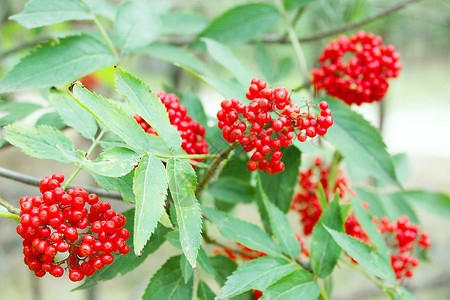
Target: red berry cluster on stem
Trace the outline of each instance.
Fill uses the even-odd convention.
[[[182,139],[182,147],[186,152],[188,154],[208,154],[208,145],[205,136],[205,128],[196,121],[193,121],[191,117],[187,113],[187,108],[180,104],[179,98],[173,94],[168,94],[164,92],[158,92],[157,95],[165,106],[167,110],[170,122],[178,131]],[[139,115],[135,115],[134,117],[144,130],[148,133],[157,135],[156,131]],[[200,161],[200,159],[196,159],[196,161]]]
[[[228,99],[221,102],[221,109],[217,114],[218,126],[223,132],[224,139],[231,143],[239,142],[246,152],[254,151],[248,164],[249,171],[263,170],[271,174],[282,172],[285,166],[281,160],[282,156],[281,147],[287,148],[292,146],[294,137],[297,137],[299,141],[304,142],[308,137],[312,138],[318,135],[325,135],[328,129],[333,123],[331,112],[328,108],[328,103],[323,100],[320,104],[320,115],[311,112],[309,104],[306,111],[301,113],[299,106],[291,101],[288,90],[283,87],[273,89],[266,87],[267,83],[254,77],[246,95],[247,99],[253,101],[247,106],[236,99]]]
[[[402,67],[399,61],[401,55],[395,49],[393,45],[382,45],[382,38],[371,33],[367,33],[363,31],[359,32],[349,37],[342,35],[336,40],[331,41],[325,48],[319,58],[321,66],[317,69],[313,69],[312,74],[312,81],[317,90],[324,89],[331,95],[343,100],[349,105],[354,103],[360,105],[365,102],[380,101],[386,93],[389,86],[387,79],[397,77]]]
[[[99,203],[97,194],[88,194],[83,188],[75,187],[66,191],[60,187],[65,177],[59,172],[44,178],[40,183],[40,190],[43,196],[25,197],[20,198],[20,223],[17,228],[17,232],[23,239],[24,263],[34,272],[36,276],[41,277],[48,273],[56,277],[61,277],[64,273],[64,269],[69,270],[69,279],[73,281],[80,281],[86,276],[90,276],[107,265],[111,264],[114,260],[113,253],[120,254],[127,254],[130,250],[126,242],[130,235],[129,231],[123,227],[126,221],[124,215],[116,213],[108,202]],[[56,256],[60,254],[66,254],[66,258],[60,261]],[[86,208],[86,204],[90,205],[90,209]]]

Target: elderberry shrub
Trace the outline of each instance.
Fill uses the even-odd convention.
[[[307,105],[307,111],[301,112],[299,106],[291,101],[288,90],[283,87],[272,89],[266,87],[267,83],[255,77],[251,82],[246,98],[253,101],[247,106],[236,99],[228,99],[221,102],[221,110],[217,112],[218,125],[225,140],[231,143],[239,142],[246,152],[254,151],[247,165],[250,171],[263,170],[271,174],[282,172],[285,166],[281,160],[282,156],[281,147],[287,148],[292,146],[295,135],[300,142],[304,142],[308,137],[312,138],[318,135],[326,135],[328,128],[334,123],[327,101],[322,101],[319,106],[321,111],[319,116],[310,111],[309,105]]]
[[[129,231],[123,227],[126,222],[125,216],[116,213],[108,202],[98,202],[97,194],[89,194],[83,189],[78,186],[66,191],[59,186],[64,180],[63,174],[55,173],[44,178],[40,183],[40,191],[43,196],[25,197],[20,198],[20,223],[17,227],[17,233],[24,239],[23,244],[24,262],[37,277],[41,277],[48,273],[56,277],[61,277],[65,270],[69,270],[69,280],[74,281],[80,281],[86,276],[91,276],[106,265],[113,263],[114,259],[113,254],[127,254],[130,250],[126,242],[130,235]],[[67,255],[61,261],[56,258],[58,253]],[[86,208],[86,204],[90,206],[90,209]]]
[[[312,69],[312,81],[317,90],[324,89],[331,95],[341,99],[350,105],[354,103],[360,105],[365,102],[369,103],[382,100],[389,86],[387,79],[397,77],[402,67],[399,61],[401,56],[392,45],[382,45],[382,38],[371,33],[367,33],[363,31],[359,32],[349,37],[342,35],[336,40],[331,41],[324,49],[319,58],[320,68]]]

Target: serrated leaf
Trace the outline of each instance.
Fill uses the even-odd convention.
[[[261,181],[258,175],[257,186],[258,189],[261,194],[262,200],[267,211],[270,223],[273,236],[277,239],[278,243],[283,251],[285,253],[295,260],[299,256],[300,252],[300,245],[291,227],[287,218],[280,209],[271,202],[269,200],[263,190],[261,185]]]
[[[201,101],[197,95],[191,91],[188,91],[181,99],[181,104],[184,105],[189,113],[193,120],[195,120],[200,123],[200,124],[206,128],[207,126],[207,117],[204,110],[203,105]]]
[[[165,299],[169,300],[192,299],[193,293],[193,281],[192,279],[186,284],[183,279],[180,268],[180,256],[174,256],[169,259],[151,278],[142,298],[144,300],[156,300]]]
[[[36,111],[42,107],[36,104],[31,103],[17,102],[0,102],[0,126],[12,123],[23,119],[32,113]]]
[[[198,285],[197,296],[199,300],[214,300],[215,296],[216,296],[215,294],[204,281],[200,281]]]
[[[89,8],[84,5],[78,0],[32,0],[27,3],[24,10],[19,14],[11,16],[10,19],[16,21],[24,27],[29,29],[58,23],[70,20],[93,20],[94,16],[89,12]]]
[[[406,191],[403,193],[407,200],[417,206],[425,209],[430,212],[450,219],[450,196],[445,194],[441,193],[430,192],[422,190],[412,190],[410,191]]]
[[[161,15],[161,24],[162,22],[161,34],[165,34],[170,35],[172,34],[177,35],[187,35],[198,34],[208,26],[209,20],[203,16],[198,15],[172,11]]]
[[[255,188],[248,183],[238,179],[231,177],[222,177],[212,183],[208,187],[208,192],[216,198],[224,202],[231,203],[248,203],[252,202],[255,196]]]
[[[50,112],[42,115],[36,122],[35,126],[46,125],[52,127],[53,127],[60,130],[65,127],[65,124],[58,113],[56,112]]]
[[[117,13],[117,5],[115,5],[106,0],[83,0],[84,3],[88,6],[89,6],[92,11],[95,15],[100,15],[112,21],[114,21],[114,19]]]
[[[285,161],[285,171],[275,174],[270,174],[263,172],[259,172],[263,189],[270,200],[272,202],[285,213],[289,211],[293,197],[294,191],[299,173],[300,159],[301,153],[296,147],[291,147],[283,151],[283,156],[282,161]]]
[[[257,44],[256,42],[255,53],[255,60],[265,79],[269,82],[274,82],[275,78],[275,67],[273,63],[272,58],[267,48],[263,43],[259,42]]]
[[[167,109],[155,92],[150,89],[146,84],[129,73],[123,71],[119,68],[116,68],[115,73],[115,82],[117,90],[126,97],[131,108],[145,120],[158,134],[165,142],[169,148],[174,151],[180,148],[182,141],[179,133],[175,127],[171,124],[167,113]]]
[[[241,266],[228,277],[222,289],[221,293],[215,299],[221,299],[233,297],[251,289],[263,291],[269,286],[285,276],[296,270],[296,266],[287,260],[279,257],[273,257],[267,256],[250,261]]]
[[[283,4],[287,11],[288,10],[294,10],[301,7],[306,5],[315,0],[283,0]]]
[[[93,178],[99,186],[108,191],[113,191],[111,190],[118,191],[122,196],[124,202],[129,203],[135,203],[135,197],[133,191],[133,180],[134,172],[130,172],[130,173],[124,176],[120,177],[112,177],[102,176],[91,171],[88,171]]]
[[[339,232],[332,229],[324,225],[324,227],[327,231],[343,250],[346,252],[364,268],[368,270],[377,276],[383,279],[393,281],[391,282],[396,282],[390,263],[381,257],[379,253],[372,251],[372,248],[359,240],[352,237],[344,233]]]
[[[311,266],[315,274],[320,278],[325,278],[332,272],[338,260],[341,253],[341,249],[326,230],[324,225],[337,230],[342,230],[343,223],[341,218],[339,202],[339,194],[336,193],[333,200],[323,213],[313,230],[311,244],[311,252],[310,254]]]
[[[184,255],[182,255],[180,261],[180,266],[181,272],[183,276],[184,280],[184,281],[186,284],[193,275],[193,269],[189,262]]]
[[[151,150],[151,146],[149,141],[148,136],[135,119],[126,113],[112,102],[101,96],[91,92],[85,88],[77,84],[75,84],[72,91],[74,99],[85,108],[98,120],[110,130],[116,134],[126,142],[127,144],[136,149],[143,150]]]
[[[132,150],[127,148],[121,147],[113,147],[103,151],[96,160],[90,161],[83,157],[81,157],[79,162],[82,166],[91,171],[103,176],[114,177],[120,177],[125,175],[129,173],[138,163],[142,156],[142,154],[139,154]]]
[[[82,35],[72,36],[66,37],[56,41],[51,41],[37,47],[20,61],[0,82],[0,93],[5,93],[20,90],[39,88],[44,88],[69,83],[76,79],[116,63],[118,59],[112,55],[108,47],[102,42],[90,35],[84,34]]]
[[[249,85],[253,77],[253,73],[244,65],[236,57],[226,46],[216,41],[211,39],[203,38],[202,41],[206,43],[207,50],[211,57],[218,63],[230,71],[243,87]]]
[[[197,183],[195,172],[188,162],[171,158],[167,164],[167,171],[169,179],[169,187],[174,203],[176,209],[177,221],[180,234],[180,240],[183,252],[194,269],[196,265],[196,260],[201,241],[202,216],[201,216],[199,203],[195,197],[195,190]]]
[[[143,158],[136,169],[133,182],[133,189],[136,201],[135,222],[134,231],[135,235],[133,241],[135,249],[135,254],[138,255],[144,247],[147,241],[151,236],[164,209],[164,204],[167,192],[168,182],[166,171],[162,162],[154,156],[150,155]]]
[[[226,214],[211,208],[206,207],[202,207],[202,211],[207,218],[217,226],[220,232],[224,237],[236,242],[240,243],[251,249],[261,251],[269,255],[280,255],[281,251],[267,233],[257,226],[242,220],[226,215]]]
[[[317,283],[313,281],[312,274],[304,270],[295,270],[294,272],[282,278],[275,283],[268,287],[264,292],[264,294],[261,300],[295,300],[299,299],[304,300],[312,300],[317,299],[320,293],[319,287]]]
[[[131,209],[123,213],[127,221],[124,227],[128,229],[130,233],[130,238],[126,241],[130,248],[130,253],[126,255],[120,255],[115,257],[113,264],[105,265],[101,270],[97,270],[93,275],[86,278],[85,282],[73,290],[89,289],[93,287],[101,281],[111,280],[119,274],[124,275],[133,270],[143,263],[148,256],[157,250],[166,240],[166,235],[169,231],[168,229],[160,225],[156,229],[149,241],[144,248],[142,252],[142,256],[134,256],[134,247],[132,241],[134,237],[133,229],[134,227],[134,220],[135,210]]]
[[[117,46],[123,54],[127,54],[139,48],[146,46],[156,39],[160,33],[161,27],[161,23],[159,19],[159,15],[161,12],[156,2],[152,3],[145,1],[127,1],[120,6],[118,10],[114,24],[115,40]]]
[[[83,108],[71,97],[69,95],[58,92],[51,92],[48,100],[50,103],[56,110],[66,124],[71,127],[78,131],[83,137],[93,140],[97,131],[97,123],[94,117],[87,111]]]
[[[78,160],[72,141],[63,134],[63,133],[52,127],[46,126],[41,126],[28,128],[15,124],[4,127],[5,131],[5,138],[8,142],[21,149],[26,154],[33,157],[41,159],[52,159],[64,163],[71,163]]]
[[[277,8],[271,5],[263,3],[253,3],[234,7],[224,13],[213,20],[209,25],[200,35],[202,37],[207,37],[223,43],[243,43],[254,39],[272,28],[281,18],[281,16]]]
[[[388,183],[400,185],[397,180],[393,163],[384,143],[381,135],[378,130],[374,127],[359,114],[351,109],[351,108],[341,101],[333,98],[327,98],[334,121],[333,125],[328,131],[325,138],[339,150],[345,158],[352,158],[345,161],[349,164],[352,164],[352,166],[363,169],[368,172],[373,176]]]

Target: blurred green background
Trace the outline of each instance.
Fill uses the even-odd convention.
[[[403,70],[398,78],[390,81],[390,88],[384,101],[385,115],[382,132],[390,154],[407,153],[412,174],[404,184],[407,189],[420,188],[450,194],[450,62],[449,58],[450,36],[450,1],[426,0],[414,3],[396,13],[377,20],[359,28],[381,35],[386,43],[393,44],[402,55]],[[146,262],[133,272],[100,285],[92,292],[83,291],[69,292],[78,285],[63,279],[48,277],[36,279],[23,263],[21,240],[15,232],[15,224],[9,220],[0,218],[0,299],[120,299],[137,299],[142,295],[150,277],[175,250],[167,243],[148,258]],[[450,246],[449,220],[416,208],[424,229],[429,231],[433,245],[429,252],[430,261],[421,263],[415,272],[415,276],[405,284],[418,299],[450,299],[450,259],[447,251]],[[0,0],[0,78],[29,51],[28,45],[50,38],[64,35],[75,30],[96,30],[89,22],[69,22],[28,31],[7,17],[21,11],[27,1],[21,0]],[[383,0],[315,0],[305,8],[296,26],[297,35],[301,38],[367,17],[398,2]],[[182,93],[192,90],[199,95],[209,116],[214,117],[222,97],[209,87],[192,76],[168,63],[141,55],[133,55],[122,63],[127,70],[142,78],[158,91],[170,86]],[[0,166],[40,178],[57,171],[70,174],[75,167],[28,157],[12,146],[0,150]],[[375,287],[363,277],[342,265],[334,275],[333,299],[386,299]],[[291,88],[298,86],[299,71],[291,45],[268,44],[268,49],[271,59],[282,72],[280,77],[269,85],[281,85]],[[229,0],[223,1],[157,1],[171,4],[172,11],[201,15],[205,17],[205,24],[228,9],[244,2],[262,2]],[[33,195],[37,193],[37,188],[0,178],[0,196],[15,204],[22,195]],[[262,76],[255,59],[255,45],[230,45],[233,52],[258,76]],[[0,100],[34,102],[46,105],[44,91],[27,91],[0,96]],[[313,67],[321,50],[332,38],[324,39],[303,44],[308,66]],[[365,105],[354,108],[379,127],[379,105]],[[240,206],[237,211],[239,216],[259,224],[256,206]],[[102,94],[112,94],[107,85],[112,83],[111,68],[99,73],[103,81]],[[207,56],[200,52],[199,57],[210,65],[214,72],[225,77],[230,75],[227,71],[213,64]],[[95,185],[89,175],[81,173],[75,180],[76,185]],[[70,130],[65,133],[73,139],[77,148],[86,149],[88,145]],[[172,40],[185,40],[186,36],[171,35],[160,37],[161,42]],[[269,36],[283,36],[285,31],[279,26],[269,32]],[[290,215],[295,232],[300,232],[296,215]],[[125,204],[113,202],[116,209],[125,210]],[[112,9],[123,1],[107,1]],[[104,17],[102,21],[108,29],[113,24]],[[34,122],[40,115],[33,115],[24,122]],[[355,33],[355,29],[345,33]]]

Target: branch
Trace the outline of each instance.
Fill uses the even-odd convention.
[[[40,186],[40,179],[30,176],[17,172],[0,167],[0,177],[6,178],[29,185],[34,186]],[[94,193],[99,196],[118,200],[122,200],[122,196],[118,192],[106,191],[105,190],[93,187],[86,187],[85,190],[89,193]],[[75,185],[69,185],[69,188],[73,188]]]
[[[13,214],[19,215],[20,213],[20,209],[15,207],[8,202],[2,198],[0,196],[0,202],[1,206],[5,207],[8,211],[9,212]]]

